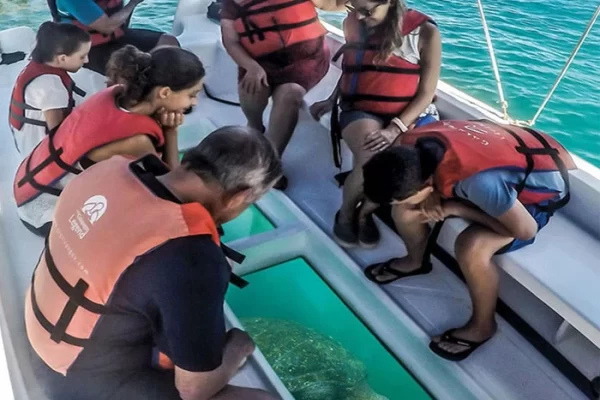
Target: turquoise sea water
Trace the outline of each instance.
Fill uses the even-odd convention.
[[[500,0],[483,0],[511,116],[517,119],[530,119],[550,88],[589,20],[598,2],[579,0],[515,0],[508,2]],[[566,145],[570,150],[600,167],[600,21],[593,30],[565,78],[535,126],[552,134]],[[410,0],[409,5],[429,14],[437,21],[442,33],[443,43],[443,62],[442,79],[478,99],[498,108],[496,88],[482,27],[475,0]],[[26,25],[35,28],[48,17],[45,0],[0,0],[0,30],[11,26]],[[145,0],[134,14],[133,25],[170,30],[177,0]],[[324,18],[338,27],[345,14],[327,14]]]

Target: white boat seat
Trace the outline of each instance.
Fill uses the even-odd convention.
[[[550,307],[572,326],[600,348],[600,304],[597,300],[597,292],[600,285],[600,268],[597,263],[600,258],[600,241],[560,213],[556,213],[552,218],[549,224],[541,230],[535,243],[515,252],[497,256],[495,260],[503,270]],[[454,244],[458,235],[469,225],[467,221],[460,219],[446,220],[437,242],[441,247],[454,256]],[[568,238],[569,248],[565,247],[566,241],[561,243],[560,238]]]

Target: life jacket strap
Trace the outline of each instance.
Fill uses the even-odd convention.
[[[307,0],[292,0],[281,4],[271,5],[254,10],[248,9],[267,1],[265,0],[254,0],[242,6],[236,4],[240,13],[240,18],[244,27],[244,32],[238,34],[240,38],[247,37],[252,45],[256,42],[255,35],[259,41],[264,41],[265,37],[264,33],[269,32],[279,32],[303,27],[319,21],[318,16],[297,23],[289,24],[279,24],[275,17],[272,18],[273,25],[265,27],[260,27],[254,22],[250,20],[250,16],[274,12],[300,4],[307,2]]]
[[[551,201],[546,205],[537,205],[541,211],[546,212],[551,216],[557,210],[565,206],[570,201],[570,182],[568,169],[560,157],[560,153],[558,149],[552,147],[544,137],[538,132],[530,128],[521,128],[533,136],[542,146],[542,148],[534,148],[527,146],[523,139],[513,131],[507,127],[501,126],[489,120],[482,120],[481,122],[491,124],[509,133],[519,144],[516,148],[517,151],[525,156],[527,164],[524,179],[514,188],[519,195],[525,189],[527,181],[535,166],[533,156],[547,155],[551,157],[557,168],[565,185],[565,196],[559,200],[555,201]]]
[[[32,277],[31,292],[31,302],[35,317],[42,327],[49,333],[52,340],[56,343],[64,342],[68,344],[80,347],[84,347],[90,339],[77,338],[67,334],[66,331],[79,307],[81,307],[92,313],[101,315],[110,312],[105,305],[94,302],[84,296],[89,286],[87,282],[80,278],[74,287],[67,281],[57,268],[50,251],[49,242],[49,237],[47,236],[45,241],[44,258],[45,264],[51,277],[55,283],[68,298],[67,304],[64,307],[56,324],[52,324],[42,313],[35,295],[35,271]]]
[[[59,196],[62,190],[46,185],[41,184],[35,180],[35,176],[41,172],[45,168],[52,163],[55,163],[66,172],[77,174],[81,173],[82,171],[64,162],[61,157],[64,152],[63,148],[56,149],[53,142],[58,127],[56,127],[48,133],[48,138],[49,156],[33,169],[31,169],[31,154],[27,159],[25,167],[25,176],[17,182],[17,187],[21,187],[28,183],[38,191],[50,194],[55,196]]]
[[[341,169],[343,160],[342,157],[341,144],[342,136],[341,127],[339,119],[339,93],[334,102],[331,114],[330,123],[330,136],[332,147],[332,153],[334,164],[338,169]]]
[[[222,243],[221,243],[220,247],[224,254],[226,258],[227,258],[238,264],[240,264],[245,260],[246,256],[241,253]],[[243,288],[248,286],[249,282],[244,279],[231,271],[230,279],[230,283],[239,288]],[[217,226],[217,230],[220,236],[224,235],[224,230],[221,225]]]

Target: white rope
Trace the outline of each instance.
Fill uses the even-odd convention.
[[[565,75],[581,47],[588,36],[593,26],[598,18],[600,14],[600,3],[597,8],[580,39],[570,56],[550,91],[538,109],[534,116],[527,124],[533,126],[540,115],[549,101]]]
[[[498,93],[501,105],[503,112],[503,117],[506,121],[510,120],[508,113],[508,104],[505,99],[501,81],[499,71],[491,38],[489,31],[488,26],[483,7],[481,0],[477,0],[479,10],[482,21],[485,36],[491,60],[497,86]]]

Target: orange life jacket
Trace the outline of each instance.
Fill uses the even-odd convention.
[[[387,60],[378,62],[377,57],[381,42],[381,38],[376,36],[368,37],[365,25],[358,18],[355,11],[348,15],[345,21],[345,33],[346,43],[334,57],[334,61],[343,53],[342,74],[340,85],[341,102],[351,104],[352,108],[368,112],[385,115],[398,116],[401,112],[412,100],[417,93],[420,79],[421,66],[410,62],[399,56],[392,54]],[[402,35],[405,37],[426,22],[433,22],[430,17],[417,11],[409,10],[402,19]]]
[[[60,22],[64,19],[68,19],[75,25],[83,29],[91,35],[92,46],[96,46],[115,40],[124,35],[124,29],[128,26],[128,22],[110,34],[104,34],[89,27],[76,20],[75,16],[61,12],[56,5],[56,0],[47,0],[54,22]],[[124,7],[124,0],[93,0],[104,12],[109,17],[119,11]]]
[[[26,298],[25,313],[26,329],[31,345],[44,362],[54,370],[65,375],[88,342],[96,324],[102,315],[111,312],[108,302],[119,278],[138,257],[174,238],[206,234],[218,245],[220,241],[216,225],[208,211],[198,203],[177,204],[156,196],[130,170],[140,164],[122,156],[116,156],[91,167],[70,182],[64,191],[56,207],[53,225],[46,242],[46,246],[36,268]]]
[[[240,43],[253,58],[258,58],[272,53],[298,43],[315,39],[323,36],[328,32],[320,23],[314,4],[309,0],[247,0],[241,4],[233,3],[239,8],[240,16],[234,22],[234,27],[239,36]]]
[[[43,75],[54,75],[58,76],[68,93],[69,99],[67,113],[70,113],[75,105],[73,97],[73,92],[83,97],[87,93],[77,87],[67,71],[44,64],[31,61],[18,76],[12,92],[9,113],[9,124],[17,130],[21,130],[24,124],[28,124],[45,127],[47,126],[45,121],[26,118],[25,114],[25,110],[40,110],[30,105],[25,103],[25,92],[29,84],[37,78]]]
[[[20,206],[34,199],[43,192],[58,196],[62,190],[52,186],[68,173],[78,174],[82,171],[75,166],[81,159],[93,150],[116,141],[128,138],[138,134],[145,134],[151,137],[156,148],[160,150],[164,143],[164,137],[162,129],[154,119],[150,117],[121,110],[117,105],[116,98],[121,89],[118,85],[103,90],[90,97],[88,101],[75,108],[59,127],[50,132],[21,164],[16,175],[13,188],[17,206]]]
[[[548,135],[531,129],[508,125],[504,126],[487,121],[440,121],[409,131],[401,136],[402,145],[413,145],[426,138],[432,138],[441,142],[446,150],[434,173],[434,186],[447,198],[454,197],[454,188],[457,183],[483,171],[497,169],[524,171],[524,180],[514,188],[518,194],[518,200],[524,204],[541,204],[556,197],[556,193],[541,192],[527,185],[527,179],[532,172],[559,171],[565,183],[565,196],[557,201],[552,200],[548,205],[539,208],[551,212],[566,205],[569,200],[569,171],[577,168],[568,151],[557,141]]]

